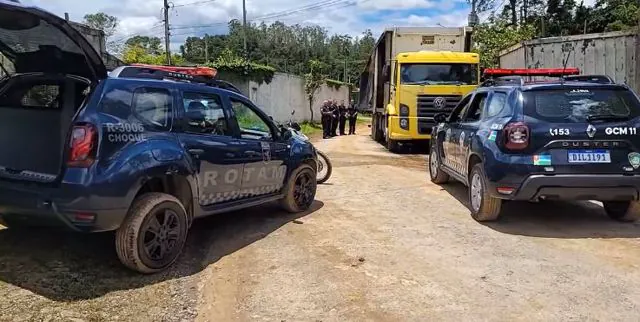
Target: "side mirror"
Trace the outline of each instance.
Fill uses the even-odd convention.
[[[436,123],[446,123],[447,121],[448,115],[445,113],[437,113],[434,117],[434,119]]]
[[[301,131],[301,127],[297,122],[293,122],[291,125],[292,128],[297,131]]]

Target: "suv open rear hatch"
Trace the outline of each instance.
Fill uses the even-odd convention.
[[[100,55],[88,41],[65,20],[39,8],[27,6],[19,3],[0,0],[0,75],[3,79],[0,83],[0,177],[43,182],[53,181],[63,171],[63,161],[68,151],[68,136],[75,113],[80,107],[82,96],[88,86],[94,87],[101,79],[107,78],[107,71]]]

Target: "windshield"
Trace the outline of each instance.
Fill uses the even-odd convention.
[[[477,64],[463,64],[459,63],[451,64],[431,64],[420,63],[416,64],[401,64],[401,84],[410,85],[478,85],[478,69]]]
[[[638,101],[631,92],[623,89],[595,89],[571,87],[566,89],[549,90],[539,91],[528,91],[523,93],[524,103],[524,111],[527,115],[550,122],[563,122],[561,123],[585,122],[599,119],[626,119],[633,118],[639,115],[640,105]]]

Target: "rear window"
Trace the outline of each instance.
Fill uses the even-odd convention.
[[[604,115],[609,116],[633,118],[638,116],[640,111],[640,105],[637,99],[630,91],[622,89],[603,89],[581,88],[570,87],[572,88],[548,90],[532,91],[527,91],[523,93],[524,103],[524,113],[529,116],[542,120],[550,122],[571,123],[576,123],[587,122],[588,116],[597,116]]]

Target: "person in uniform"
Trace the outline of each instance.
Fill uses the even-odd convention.
[[[355,103],[352,99],[350,105],[347,111],[347,115],[349,124],[349,130],[348,134],[350,135],[354,134],[355,136],[355,129],[358,113]]]
[[[346,135],[345,130],[345,126],[347,118],[347,109],[345,106],[344,101],[343,99],[338,107],[339,113],[339,133],[342,137],[342,135]]]
[[[325,100],[322,105],[320,110],[321,114],[321,120],[323,132],[323,138],[325,139],[329,138],[331,133],[331,129],[332,111],[330,111],[329,105],[329,101]]]
[[[338,107],[337,102],[334,98],[331,103],[331,107],[333,116],[332,121],[332,125],[331,136],[335,137],[336,135],[337,137],[337,133],[339,118],[339,111]]]

